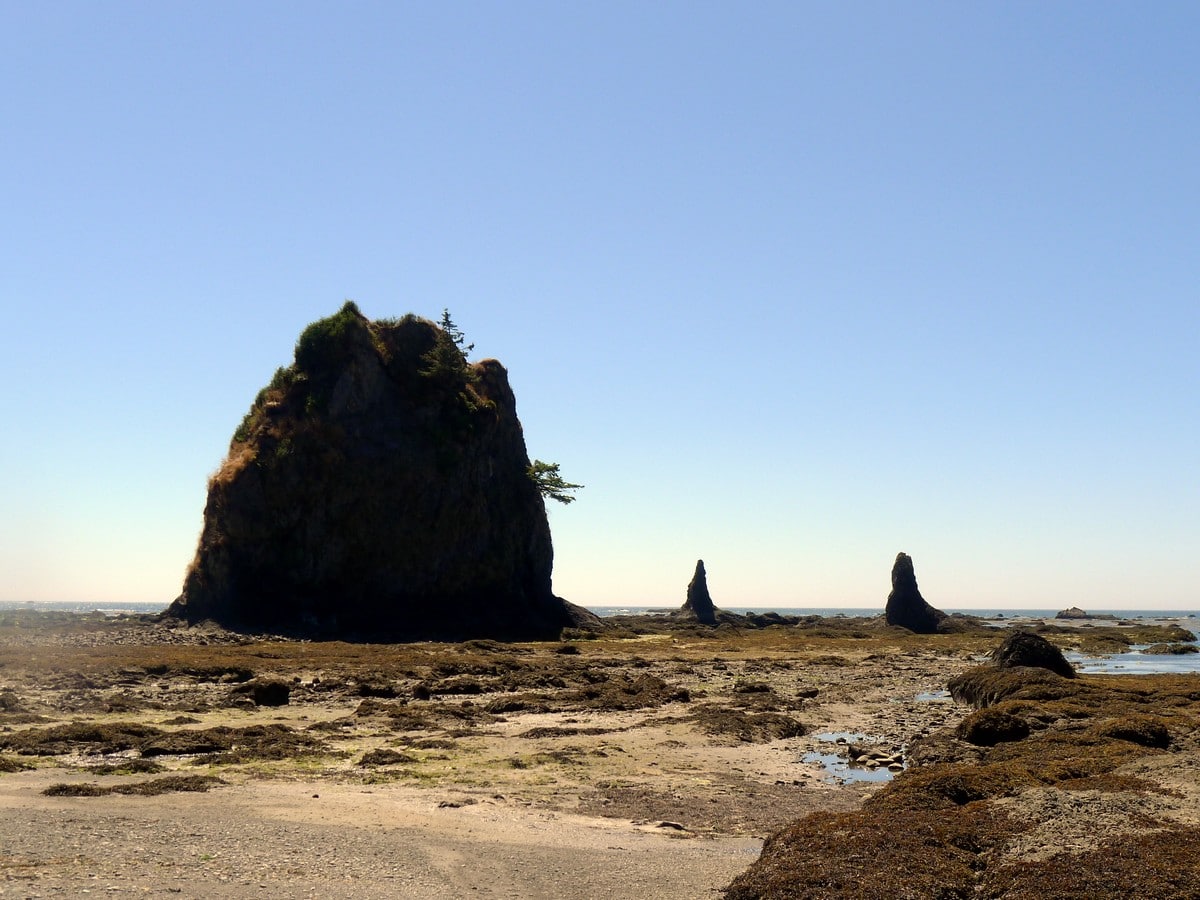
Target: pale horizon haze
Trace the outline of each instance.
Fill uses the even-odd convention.
[[[291,356],[303,326],[353,299],[370,318],[450,313],[480,357],[497,357],[509,371],[530,457],[559,462],[565,478],[586,485],[571,506],[548,504],[555,549],[554,591],[579,605],[679,605],[699,558],[717,606],[883,607],[895,554],[910,553],[924,598],[939,608],[1199,609],[1200,535],[1200,5],[1178,2],[373,3],[83,2],[0,3],[0,303],[0,422],[0,601],[169,601],[177,596],[201,528],[207,483],[257,392]]]

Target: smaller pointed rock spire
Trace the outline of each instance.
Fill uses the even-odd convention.
[[[691,612],[701,624],[716,624],[716,611],[708,589],[705,569],[703,560],[698,559],[693,577],[687,588],[686,602],[681,610],[686,613]]]
[[[914,632],[924,634],[937,633],[939,624],[947,617],[943,612],[934,608],[925,601],[918,588],[912,558],[902,551],[897,556],[891,574],[892,590],[887,599],[885,614],[887,624],[904,627]]]

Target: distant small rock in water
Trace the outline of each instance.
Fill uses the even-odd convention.
[[[934,608],[925,601],[918,588],[912,558],[902,551],[897,556],[891,573],[892,589],[888,597],[885,612],[887,624],[900,626],[917,633],[929,634],[938,632],[940,626],[947,617],[945,613]]]
[[[996,667],[1005,668],[1024,667],[1045,669],[1067,678],[1074,678],[1076,674],[1074,668],[1057,647],[1041,636],[1028,631],[1014,631],[991,655]]]
[[[1085,619],[1090,617],[1086,611],[1077,607],[1071,607],[1060,611],[1056,614],[1055,618],[1068,620],[1073,619]]]
[[[1148,655],[1183,655],[1200,653],[1200,649],[1195,644],[1173,643],[1158,643],[1145,648],[1142,652]]]
[[[685,615],[693,615],[701,624],[716,624],[717,620],[715,607],[711,598],[707,584],[706,573],[703,560],[698,560],[693,577],[687,588],[686,600],[680,612]]]

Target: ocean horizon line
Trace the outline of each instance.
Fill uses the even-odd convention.
[[[0,600],[0,610],[38,610],[83,613],[94,612],[151,614],[164,611],[170,604],[166,601],[70,601],[48,600]],[[766,605],[718,606],[723,611],[740,614],[775,614],[789,616],[810,616],[859,618],[882,615],[885,607],[883,603],[873,607],[828,605],[818,606],[770,606]],[[942,611],[984,618],[1039,618],[1054,617],[1061,609],[1029,607],[993,607],[941,607]],[[1200,617],[1200,608],[1185,609],[1141,608],[1106,608],[1096,607],[1084,610],[1089,616],[1118,618],[1177,618]],[[596,604],[583,607],[602,618],[618,615],[643,615],[666,614],[680,609],[682,604]]]

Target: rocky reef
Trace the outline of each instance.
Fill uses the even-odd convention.
[[[557,637],[563,627],[586,623],[592,615],[554,596],[551,588],[552,544],[542,493],[533,477],[505,368],[494,359],[469,364],[461,350],[461,334],[416,316],[371,322],[349,301],[337,314],[310,325],[299,337],[292,366],[279,369],[234,434],[226,460],[210,481],[199,546],[180,595],[166,615],[190,621],[212,620],[225,626],[378,640],[449,638],[537,639]]]
[[[948,616],[927,603],[918,590],[912,558],[902,551],[896,558],[891,575],[892,589],[887,599],[885,614],[887,624],[900,626],[917,633],[928,634],[938,632]]]
[[[815,812],[768,836],[758,860],[727,887],[724,900],[780,900],[784,898],[1049,898],[1200,897],[1200,870],[1193,864],[1200,834],[1195,813],[1200,703],[1196,674],[1065,677],[1039,664],[1052,656],[1021,639],[1023,664],[1007,667],[1000,662],[1012,654],[997,647],[991,664],[970,668],[947,682],[952,697],[975,708],[964,719],[919,737],[909,745],[908,769],[849,812]]]

